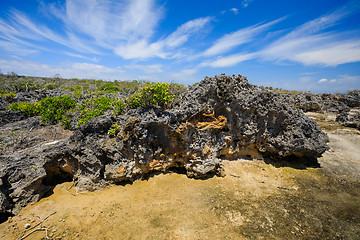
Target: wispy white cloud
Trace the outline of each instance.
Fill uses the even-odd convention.
[[[227,34],[215,41],[215,42],[210,48],[206,49],[202,55],[205,56],[212,56],[222,54],[229,51],[234,48],[251,41],[255,38],[254,37],[270,28],[272,26],[286,18],[283,17],[274,21],[265,24],[257,25],[238,30],[238,31],[228,34]]]
[[[150,43],[146,40],[140,40],[135,42],[131,42],[126,45],[119,46],[115,49],[115,53],[125,59],[145,59],[155,57],[166,59],[171,58],[178,56],[177,52],[174,49],[178,48],[188,41],[191,36],[197,33],[202,29],[210,22],[212,18],[208,17],[204,18],[200,18],[193,20],[187,22],[182,25],[175,31],[165,38],[152,43]]]
[[[337,41],[326,44],[322,46],[320,42],[316,49],[310,49],[307,51],[298,53],[294,55],[291,59],[300,62],[304,63],[306,65],[310,65],[319,64],[327,66],[336,66],[342,64],[360,61],[360,39],[353,39],[346,41]]]
[[[243,0],[242,3],[243,8],[244,8],[248,7],[251,2],[253,2],[253,0]]]
[[[124,67],[128,69],[137,69],[141,70],[145,72],[152,73],[159,73],[163,72],[162,65],[158,64],[148,65],[134,64],[132,65],[125,65]]]
[[[339,75],[339,79],[338,77],[339,82],[346,83],[358,83],[360,86],[360,76],[353,76],[346,74],[342,74],[344,75]]]
[[[321,79],[317,82],[320,83],[324,83],[328,82],[328,79],[324,78]]]
[[[95,57],[90,58],[82,55],[80,54],[75,53],[71,52],[66,52],[65,50],[64,54],[65,54],[72,57],[86,60],[88,61],[97,62],[99,61],[99,59]]]
[[[212,19],[211,17],[206,17],[204,18],[198,18],[194,20],[189,21],[180,26],[176,31],[171,34],[163,41],[159,41],[162,42],[165,46],[172,47],[177,47],[187,42],[191,35],[195,34],[202,30],[205,26],[207,26]]]
[[[97,54],[102,54],[101,48],[113,50],[116,45],[127,43],[150,38],[162,15],[162,10],[155,5],[154,0],[112,1],[106,1],[94,0],[90,1],[72,0],[67,0],[64,6],[58,6],[54,4],[50,4],[46,9],[51,17],[56,17],[63,22],[63,28],[57,29],[56,33],[48,27],[30,19],[23,13],[16,10],[12,10],[10,16],[10,23],[0,19],[0,31],[1,35],[6,36],[8,41],[16,38],[20,38],[24,40],[37,40],[39,46],[42,41],[51,41],[69,48],[78,52]]]
[[[148,41],[144,40],[140,40],[136,42],[132,42],[119,46],[114,49],[115,54],[122,57],[124,59],[145,59],[153,57],[163,58],[167,58],[167,54],[163,51],[163,45],[158,43],[149,43]]]
[[[133,41],[139,39],[147,39],[152,36],[154,30],[162,16],[162,8],[157,7],[154,0],[135,0],[129,1],[125,0],[119,1],[106,1],[94,0],[90,1],[72,0],[67,0],[64,8],[59,8],[51,4],[51,11],[67,25],[72,30],[83,33],[96,40],[97,44],[109,49],[118,41]]]
[[[47,76],[51,77],[55,75],[55,74],[59,74],[63,77],[68,78],[72,78],[76,76],[78,78],[83,78],[110,79],[129,79],[125,71],[120,67],[111,68],[103,65],[86,63],[63,63],[59,65],[54,66],[33,61],[26,60],[19,58],[14,59],[16,60],[8,60],[0,59],[1,70],[5,72],[9,72],[13,71],[19,74],[38,76]]]
[[[360,84],[360,76],[353,76],[346,74],[342,74],[344,75],[338,75],[338,77],[333,79],[327,80],[329,79],[324,78],[320,79],[317,83],[321,84],[322,83],[326,83],[349,84]]]
[[[268,60],[275,60],[279,61],[288,60],[302,63],[305,65],[312,65],[335,66],[346,63],[360,61],[360,38],[345,32],[325,32],[328,28],[340,23],[342,19],[352,14],[356,10],[345,7],[333,12],[322,16],[311,21],[305,23],[269,45],[262,50],[259,55]]]
[[[340,64],[355,62],[360,61],[360,41],[359,34],[355,34],[347,32],[326,32],[329,28],[338,24],[346,17],[350,16],[360,8],[360,4],[355,4],[352,2],[334,11],[307,22],[294,29],[287,34],[279,37],[274,41],[266,46],[261,50],[248,53],[242,53],[232,54],[228,56],[221,56],[223,54],[238,47],[254,40],[262,33],[277,23],[285,18],[278,19],[271,22],[242,29],[219,38],[212,46],[204,51],[201,55],[206,57],[219,56],[216,60],[206,60],[198,66],[222,67],[232,66],[243,61],[253,58],[259,58],[263,60],[268,60],[280,62],[288,61],[299,62],[306,65],[336,66]],[[243,4],[247,5],[250,1],[243,1]]]
[[[238,14],[239,10],[240,9],[235,8],[231,8],[230,11],[233,12],[236,16]]]
[[[305,83],[306,83],[311,81],[311,77],[301,77],[299,78],[300,82]]]
[[[0,47],[7,49],[7,50],[22,56],[30,54],[34,54],[38,52],[37,50],[31,49],[25,47],[20,45],[13,42],[3,41],[0,40]]]
[[[94,53],[98,54],[99,52],[89,45],[85,44],[85,40],[81,40],[73,34],[69,33],[67,37],[60,34],[56,33],[49,28],[39,23],[35,23],[31,20],[24,14],[16,10],[11,10],[11,23],[3,23],[0,32],[6,36],[8,40],[16,41],[18,44],[26,46],[29,45],[36,49],[45,50],[40,44],[40,42],[45,41],[51,41],[62,45],[77,51],[82,52],[90,53]],[[38,44],[31,43],[27,40],[32,40],[38,41]]]
[[[153,57],[166,59],[182,56],[178,52],[178,48],[183,46],[190,38],[199,32],[211,21],[211,17],[198,18],[187,22],[178,27],[173,33],[154,41],[153,36],[161,18],[163,17],[163,8],[158,6],[155,0],[132,0],[108,1],[93,0],[89,1],[75,0],[66,0],[64,5],[55,4],[43,5],[42,11],[47,13],[47,17],[54,18],[55,17],[63,23],[62,28],[58,28],[56,31],[43,24],[35,22],[22,12],[15,10],[11,10],[11,21],[6,22],[0,18],[0,33],[4,41],[14,42],[15,39],[19,47],[14,46],[8,50],[18,51],[22,45],[25,46],[31,41],[37,44],[32,44],[32,49],[41,49],[42,43],[46,41],[54,42],[64,46],[78,53],[95,54],[100,55],[104,54],[104,50],[111,50],[117,55],[125,59],[145,59]]]
[[[239,53],[241,54],[236,54],[224,57],[217,58],[216,60],[210,61],[205,61],[198,66],[201,67],[206,67],[208,66],[216,68],[227,67],[233,66],[241,62],[251,59],[252,59],[257,55],[254,53]]]

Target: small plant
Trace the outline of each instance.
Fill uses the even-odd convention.
[[[108,130],[108,134],[111,136],[115,136],[120,130],[120,126],[116,123],[114,124],[113,124],[111,129]]]
[[[37,167],[33,165],[30,165],[30,169],[31,168],[36,171],[37,169]]]

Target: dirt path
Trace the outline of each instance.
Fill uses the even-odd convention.
[[[157,175],[147,180],[124,186],[114,186],[101,191],[74,195],[74,189],[66,190],[71,187],[71,183],[64,183],[56,187],[52,195],[24,208],[20,214],[0,225],[0,239],[16,239],[27,222],[33,225],[40,220],[35,216],[43,218],[55,210],[55,214],[49,217],[43,225],[49,229],[49,235],[54,239],[360,239],[360,132],[347,132],[342,130],[329,132],[331,150],[318,160],[322,168],[299,169],[288,167],[279,167],[256,160],[225,161],[224,165],[226,176],[200,180],[189,179],[184,175],[175,173]],[[39,231],[25,239],[40,239],[45,236],[45,231]]]

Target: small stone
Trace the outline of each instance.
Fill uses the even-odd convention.
[[[28,223],[27,222],[24,226],[25,229],[29,229],[31,226],[32,225]]]

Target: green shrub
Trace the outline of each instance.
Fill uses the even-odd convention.
[[[9,93],[5,92],[4,93],[0,93],[0,97],[2,97],[6,99],[7,100],[13,100],[11,99],[15,98],[16,94],[13,92],[7,92]]]
[[[80,110],[80,115],[78,118],[79,121],[77,125],[79,126],[88,122],[91,118],[102,115],[108,110],[111,109],[113,99],[112,99],[108,97],[96,97],[94,98],[88,98],[84,100],[78,105],[77,110]]]
[[[64,96],[52,97],[48,97],[43,99],[38,103],[40,103],[39,112],[42,117],[42,121],[47,124],[52,124],[57,122],[63,119],[65,113],[72,109],[76,106],[76,103],[70,96],[66,95],[62,95]]]
[[[63,115],[61,120],[61,124],[64,129],[70,129],[71,125],[72,119],[67,116]]]
[[[13,104],[8,107],[9,110],[15,111],[19,111],[23,112],[26,116],[32,116],[41,115],[41,119],[43,123],[48,124],[58,123],[57,122],[63,119],[65,113],[69,110],[75,107],[76,102],[67,95],[56,97],[49,97],[45,98],[40,101],[32,103],[30,102],[18,102]]]
[[[100,91],[103,91],[109,93],[115,93],[121,91],[121,90],[120,86],[117,83],[113,82],[106,82],[106,83],[98,87],[99,92]]]
[[[117,100],[113,101],[112,105],[113,113],[115,117],[124,113],[125,103],[120,100]]]
[[[159,83],[151,83],[140,89],[140,91],[130,96],[127,100],[127,106],[132,109],[140,107],[144,107],[157,106],[163,108],[167,106],[169,102],[173,101],[174,99],[174,95],[170,94],[169,89],[170,84],[166,83],[161,83],[157,82]]]
[[[139,93],[135,93],[137,94],[134,94],[130,96],[126,99],[126,103],[127,107],[131,109],[135,109],[139,107],[143,106],[141,96]]]
[[[8,109],[12,111],[19,111],[23,112],[26,116],[35,116],[39,114],[40,105],[39,102],[32,103],[30,102],[16,102],[8,106]]]

